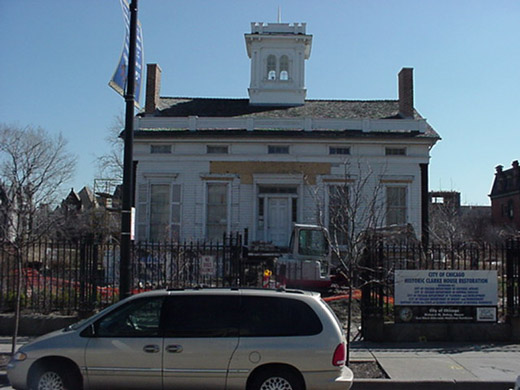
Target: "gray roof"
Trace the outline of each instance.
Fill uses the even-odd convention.
[[[255,117],[286,118],[303,117],[360,119],[365,118],[378,119],[399,118],[399,104],[397,100],[354,101],[340,100],[306,100],[304,105],[298,106],[276,106],[250,105],[248,99],[204,98],[168,98],[162,97],[159,105],[159,109],[152,115],[157,116],[183,117],[188,116],[213,117]]]
[[[191,116],[206,117],[221,117],[236,118],[240,117],[269,118],[319,118],[342,119],[404,119],[399,112],[399,100],[370,100],[366,101],[356,100],[306,100],[304,104],[299,106],[283,106],[249,105],[249,99],[217,98],[161,97],[157,110],[153,113],[142,113],[138,115],[145,117],[187,117]],[[440,139],[439,135],[431,126],[427,125],[426,133],[422,134],[415,134],[414,136]],[[419,113],[415,111],[414,119],[423,119]]]

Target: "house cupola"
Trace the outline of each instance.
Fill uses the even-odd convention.
[[[292,24],[284,23],[251,23],[251,33],[245,35],[247,53],[251,61],[251,77],[249,90],[249,101],[251,105],[270,105],[291,106],[304,105],[306,94],[304,79],[305,61],[310,55],[312,40],[312,35],[306,35],[306,23],[296,23]]]

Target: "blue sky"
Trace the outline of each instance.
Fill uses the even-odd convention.
[[[307,97],[315,99],[397,99],[397,74],[402,67],[414,67],[415,107],[443,137],[433,149],[430,170],[430,189],[461,191],[464,204],[489,204],[488,196],[494,176],[494,167],[499,164],[510,167],[512,161],[520,158],[520,127],[516,120],[520,105],[520,0],[329,0],[325,1],[297,0],[139,0],[139,18],[143,26],[145,63],[159,63],[163,69],[161,96],[246,97],[250,70],[243,35],[250,31],[250,21],[274,22],[281,6],[282,22],[307,22],[307,33],[313,35],[312,52],[306,66]],[[91,186],[96,175],[95,157],[109,150],[105,138],[116,116],[124,112],[124,100],[107,85],[116,67],[123,44],[124,29],[119,0],[0,0],[0,44],[3,52],[0,61],[0,123],[41,126],[51,133],[61,132],[68,140],[70,151],[78,156],[78,168],[75,179],[70,185],[78,190],[85,185]]]

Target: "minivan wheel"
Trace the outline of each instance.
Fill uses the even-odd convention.
[[[40,367],[35,373],[35,375],[31,382],[30,390],[75,390],[81,387],[76,385],[78,381],[74,380],[74,376],[65,372],[57,367]]]
[[[271,370],[259,374],[252,380],[250,390],[303,390],[303,387],[299,378],[293,373],[287,370]]]

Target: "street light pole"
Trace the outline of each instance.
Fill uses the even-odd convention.
[[[134,125],[135,86],[137,19],[138,0],[132,0],[130,7],[130,26],[129,43],[128,62],[127,85],[125,96],[126,109],[125,118],[124,141],[124,159],[123,182],[122,216],[121,221],[121,240],[120,263],[120,300],[131,295],[131,277],[132,273],[131,250],[131,215],[133,203],[133,145]]]

